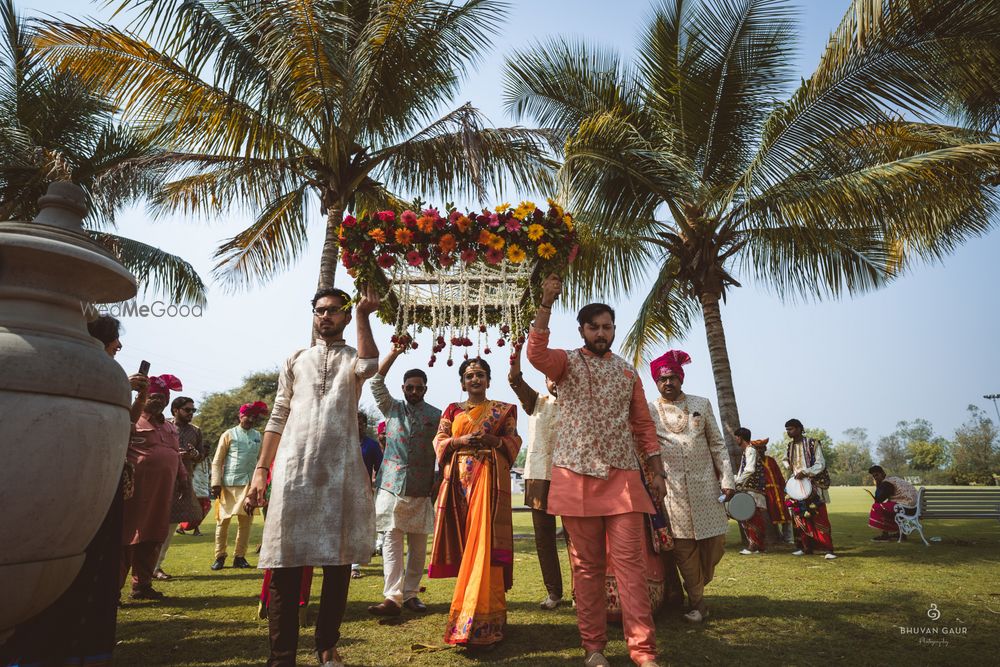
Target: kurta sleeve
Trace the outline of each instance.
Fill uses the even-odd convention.
[[[180,450],[179,435],[175,428],[173,432],[173,437],[175,448],[177,452],[177,464],[178,466],[176,474],[176,479],[182,482],[188,480],[188,473],[185,465],[183,456]]]
[[[366,380],[372,377],[377,373],[378,367],[378,358],[362,358],[358,357],[356,361],[355,366],[355,374],[360,381]]]
[[[706,400],[706,421],[705,432],[715,469],[722,488],[734,489],[734,484],[732,468],[729,458],[727,448],[715,417],[711,402]]]
[[[377,372],[371,379],[370,387],[377,406],[385,419],[389,419],[392,413],[394,408],[398,405],[398,401],[392,396],[385,384],[385,377]]]
[[[632,396],[630,402],[630,424],[638,447],[647,457],[661,454],[659,444],[656,427],[652,418],[649,406],[646,399],[640,378],[637,373],[634,383]]]
[[[817,442],[814,447],[815,458],[813,465],[803,470],[810,477],[821,473],[826,467],[825,459],[822,452],[822,446]]]
[[[743,453],[743,458],[744,462],[742,471],[737,473],[734,478],[734,483],[740,485],[746,483],[755,470],[757,455],[756,449],[752,446],[747,446]]]
[[[298,353],[286,360],[278,379],[278,387],[269,421],[265,427],[264,432],[273,432],[280,435],[284,429],[289,415],[294,385],[294,376],[293,365]]]
[[[226,430],[220,438],[212,463],[211,480],[211,486],[222,486],[224,477],[225,467],[225,462],[231,442],[231,435],[229,430]]]
[[[548,348],[549,336],[549,331],[536,330],[533,326],[529,332],[526,357],[531,365],[556,383],[562,380],[567,368],[567,354],[565,350]]]
[[[512,405],[508,410],[504,418],[503,424],[498,435],[501,441],[498,450],[508,461],[508,465],[512,465],[516,459],[522,445],[522,437],[517,433],[516,420],[516,416],[517,412],[516,407]]]

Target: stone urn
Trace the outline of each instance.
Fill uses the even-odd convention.
[[[88,334],[85,304],[120,302],[136,295],[136,280],[113,256],[90,240],[81,227],[87,204],[82,189],[71,183],[57,181],[39,201],[41,211],[33,222],[0,222],[0,462],[0,505],[5,517],[0,523],[0,644],[13,627],[44,609],[68,588],[84,561],[84,551],[105,517],[122,472],[130,431],[130,389],[125,371],[104,352],[102,344]]]

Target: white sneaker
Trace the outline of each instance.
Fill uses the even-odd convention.
[[[824,558],[828,560],[836,559],[837,557],[838,556],[831,552],[825,554]]]
[[[539,604],[540,608],[544,610],[551,610],[555,609],[559,606],[561,602],[561,598],[555,598],[550,595]]]
[[[740,555],[752,555],[756,553],[758,553],[745,548],[740,551],[739,552]]]
[[[805,552],[804,551],[800,549],[793,552],[792,553],[793,556],[801,556],[805,554]]]
[[[610,664],[601,651],[593,651],[586,654],[584,663],[585,667],[611,667]]]
[[[703,620],[703,615],[698,609],[694,609],[689,612],[683,615],[683,617],[686,621],[694,623],[701,623]]]

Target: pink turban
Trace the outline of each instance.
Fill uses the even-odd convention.
[[[380,435],[384,435],[386,432],[386,421],[382,421],[378,423],[377,428],[377,434]]]
[[[159,376],[154,376],[149,378],[149,394],[161,394],[169,398],[170,390],[183,390],[182,382],[176,376],[169,374],[164,374]]]
[[[684,372],[682,366],[691,363],[691,358],[686,352],[679,350],[669,350],[663,355],[650,363],[650,369],[654,382],[665,373],[674,373],[678,375],[683,383],[684,377]]]
[[[266,403],[262,401],[257,401],[252,403],[248,403],[241,406],[239,411],[240,417],[245,415],[254,418],[266,414],[268,410],[268,407]]]

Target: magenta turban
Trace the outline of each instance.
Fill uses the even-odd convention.
[[[666,372],[674,373],[678,375],[683,383],[684,377],[684,372],[682,366],[691,363],[691,358],[687,353],[681,350],[669,350],[663,355],[650,363],[650,371],[655,382],[660,376]]]
[[[241,417],[245,415],[254,418],[261,416],[267,413],[268,407],[266,403],[262,401],[257,401],[252,403],[248,403],[241,406],[239,413]]]
[[[165,395],[168,399],[171,390],[183,390],[182,382],[176,376],[169,374],[162,374],[164,375],[154,376],[149,378],[149,385],[148,394],[160,394]]]

